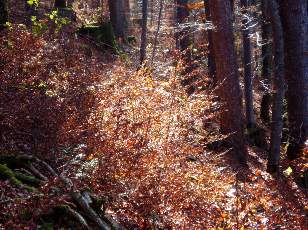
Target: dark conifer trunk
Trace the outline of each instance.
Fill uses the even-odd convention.
[[[244,132],[241,91],[239,81],[239,76],[237,64],[237,58],[235,52],[234,38],[232,24],[232,20],[233,16],[230,1],[220,0],[209,0],[209,4],[211,15],[215,28],[213,32],[214,49],[216,68],[217,84],[219,85],[218,92],[222,105],[221,118],[220,116],[222,133],[230,135],[229,139],[240,162],[245,163],[247,156],[244,139]]]
[[[288,110],[289,146],[288,144],[287,154],[290,159],[294,159],[300,155],[304,146],[305,141],[307,137],[308,113],[308,103],[307,99],[308,93],[308,61],[307,63],[308,56],[304,54],[308,49],[308,36],[307,29],[308,31],[307,0],[281,0],[281,11],[284,34],[285,56],[285,70],[288,87],[286,94]]]

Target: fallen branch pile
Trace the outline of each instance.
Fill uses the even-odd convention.
[[[68,192],[68,197],[70,197],[72,202],[65,202],[56,206],[47,214],[42,215],[41,219],[44,223],[44,219],[56,219],[55,216],[65,216],[72,221],[77,222],[81,229],[98,229],[107,230],[116,229],[120,230],[125,228],[115,222],[112,218],[105,214],[104,199],[89,191],[80,191],[76,189],[71,179],[60,174],[48,163],[32,155],[2,155],[0,158],[0,180],[9,180],[12,185],[22,188],[34,193],[38,192],[38,188],[49,181],[49,177],[58,178],[63,182]],[[46,173],[42,173],[43,170]]]

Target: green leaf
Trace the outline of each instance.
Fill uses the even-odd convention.
[[[28,5],[32,6],[34,4],[34,0],[29,0],[27,1]]]
[[[293,171],[291,167],[290,166],[285,170],[283,171],[284,175],[289,176],[290,176],[290,175]]]

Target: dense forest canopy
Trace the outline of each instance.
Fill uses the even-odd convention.
[[[0,229],[219,229],[307,229],[308,146],[308,0],[54,0],[0,0]]]

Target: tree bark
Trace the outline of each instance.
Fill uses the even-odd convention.
[[[228,141],[232,144],[234,151],[237,155],[238,159],[241,163],[246,163],[247,153],[244,141],[244,137],[241,89],[240,89],[238,68],[237,65],[232,24],[232,11],[230,1],[220,0],[209,0],[209,4],[211,15],[215,28],[213,33],[215,61],[216,65],[216,72],[218,88],[217,90],[222,104],[222,108],[220,120],[221,122],[221,129],[223,134],[229,135]]]
[[[178,26],[180,27],[178,32],[176,34],[176,41],[177,45],[176,46],[181,52],[183,54],[182,57],[186,63],[190,61],[190,53],[188,49],[190,44],[189,30],[188,26],[183,23],[188,23],[189,11],[187,5],[188,0],[177,0],[176,3],[176,21]]]
[[[264,82],[262,83],[265,85],[264,90],[265,92],[262,98],[261,106],[260,111],[260,118],[265,122],[269,122],[270,120],[271,94],[267,88],[270,84],[271,80],[272,55],[272,47],[271,42],[272,30],[270,22],[267,20],[266,13],[266,8],[264,4],[264,2],[261,3],[262,19],[262,38],[263,42],[262,49],[262,65],[261,76]]]
[[[8,20],[8,7],[7,3],[8,4],[7,0],[0,0],[0,31],[4,29],[5,27],[5,25]]]
[[[142,3],[142,31],[141,38],[140,55],[140,63],[143,64],[146,59],[146,55],[147,41],[147,28],[148,10],[148,0],[143,0]]]
[[[273,52],[274,56],[273,87],[273,101],[272,114],[271,133],[271,137],[270,150],[268,162],[268,171],[272,173],[277,172],[279,167],[280,154],[281,148],[281,137],[283,125],[282,115],[283,107],[283,101],[285,90],[284,67],[284,50],[283,33],[281,19],[279,13],[279,8],[278,4],[276,0],[261,0],[267,10],[266,15],[271,23],[273,32]]]
[[[248,128],[251,128],[255,126],[255,122],[253,101],[253,97],[252,76],[252,67],[251,46],[251,42],[249,36],[249,26],[246,27],[248,28],[242,28],[243,46],[243,54],[244,76],[244,84],[245,98],[246,120],[246,124]],[[241,0],[241,6],[243,9],[243,14],[247,14],[248,13],[247,9],[248,5],[249,7],[248,0]],[[247,23],[245,19],[243,19],[243,24]]]
[[[305,141],[307,137],[308,123],[308,68],[307,53],[305,56],[305,51],[307,51],[308,41],[308,22],[307,9],[308,5],[307,0],[281,0],[280,2],[283,27],[284,32],[285,62],[285,71],[288,88],[286,93],[288,113],[289,143],[287,150],[287,154],[290,159],[294,159],[300,156],[305,144]]]
[[[213,79],[214,84],[216,84],[216,75],[215,77],[216,67],[214,57],[213,41],[213,37],[212,32],[211,30],[207,30],[208,44],[208,70],[209,74]],[[204,0],[205,12],[206,21],[211,21],[211,17],[209,8],[208,5],[208,1],[210,0]]]
[[[160,0],[159,13],[158,18],[158,22],[156,32],[155,34],[153,47],[151,61],[151,67],[153,64],[154,58],[156,53],[158,38],[159,33],[161,25],[162,19],[162,14],[164,2],[164,0]],[[153,0],[152,3],[153,5]]]
[[[124,39],[127,33],[128,25],[128,23],[125,11],[125,1],[128,1],[126,0],[116,0],[118,1],[112,0],[108,0],[110,15],[111,24],[112,24],[114,31],[116,37]]]

